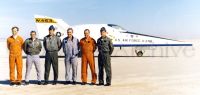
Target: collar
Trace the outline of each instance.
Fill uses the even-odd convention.
[[[67,36],[66,40],[68,40],[70,38]],[[72,38],[72,42],[74,38],[74,37],[73,35]]]
[[[52,35],[48,35],[48,37],[54,37],[55,35],[50,36]]]
[[[12,35],[13,38],[16,39],[17,39],[18,35],[14,35],[16,36]]]
[[[88,39],[90,40],[91,38],[89,35]],[[84,37],[84,41],[85,40],[88,38]]]
[[[33,41],[37,40],[37,38],[33,39],[31,38],[29,39]]]
[[[108,36],[102,37],[101,35],[101,39],[106,39],[107,37]]]

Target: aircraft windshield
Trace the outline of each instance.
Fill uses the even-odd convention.
[[[109,24],[107,25],[113,28],[121,30],[126,30],[122,27],[117,25],[111,24]]]

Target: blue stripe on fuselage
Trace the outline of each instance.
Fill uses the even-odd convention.
[[[126,47],[139,46],[192,46],[192,44],[114,44],[115,47]]]

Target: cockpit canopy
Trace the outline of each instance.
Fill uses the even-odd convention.
[[[122,27],[118,25],[112,24],[106,24],[109,26],[115,29],[120,30],[126,31],[127,30]]]

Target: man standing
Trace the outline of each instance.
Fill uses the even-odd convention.
[[[32,67],[33,62],[34,63],[37,73],[38,86],[39,85],[41,85],[41,69],[40,60],[39,53],[41,52],[42,46],[40,40],[36,38],[36,33],[35,31],[31,31],[30,36],[32,37],[27,39],[26,38],[24,45],[24,50],[27,55],[26,64],[26,71],[25,80],[25,84],[28,85],[29,83],[29,78]]]
[[[91,71],[92,78],[91,85],[94,85],[96,82],[97,77],[95,69],[94,53],[96,49],[96,41],[91,37],[90,36],[90,31],[89,29],[85,29],[84,32],[85,37],[80,40],[81,51],[82,57],[81,73],[82,85],[85,85],[87,82],[87,70],[88,64],[89,64]]]
[[[111,64],[110,59],[111,61],[110,57],[114,49],[112,42],[112,40],[106,36],[107,33],[105,28],[103,26],[100,30],[101,36],[97,41],[98,50],[99,52],[98,59],[99,75],[99,85],[104,85],[104,77],[103,79],[104,73],[104,69],[105,67],[106,76],[106,80],[107,84],[104,86],[110,86],[111,84],[111,76],[112,78],[111,74],[112,76],[111,69]]]
[[[77,68],[78,64],[77,60],[79,51],[79,40],[72,35],[73,34],[73,30],[72,28],[68,28],[67,33],[68,36],[64,38],[62,42],[63,44],[63,51],[65,55],[65,66],[66,72],[65,76],[66,80],[66,84],[70,84],[70,79],[71,81],[70,76],[71,76],[70,73],[71,75],[70,71],[71,67],[72,67],[72,82],[73,80],[72,84],[74,85],[76,84],[77,76]]]
[[[45,37],[44,38],[43,44],[46,51],[45,60],[45,72],[44,77],[45,81],[44,85],[47,85],[49,80],[49,74],[51,66],[51,63],[53,67],[54,77],[53,85],[56,85],[57,84],[58,74],[58,52],[61,48],[61,41],[59,37],[58,37],[54,34],[55,30],[54,26],[52,24],[49,28],[49,35],[48,35]]]
[[[15,84],[17,85],[21,85],[22,77],[22,68],[23,64],[22,59],[22,55],[23,41],[24,43],[22,36],[21,38],[18,34],[19,28],[15,26],[16,27],[12,27],[12,36],[10,36],[7,40],[7,46],[9,50],[9,59],[10,75],[10,84],[11,86]],[[15,79],[15,65],[17,68],[17,79]]]

